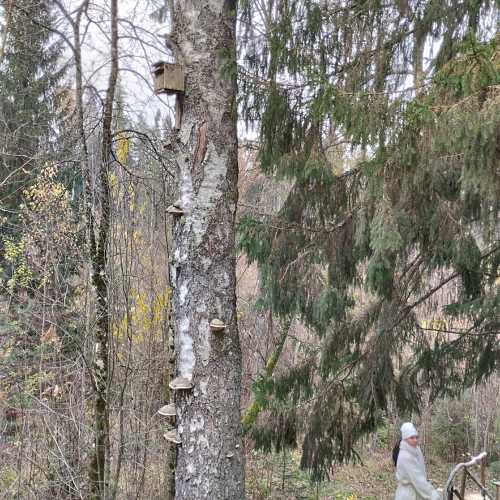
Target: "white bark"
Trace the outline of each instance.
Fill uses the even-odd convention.
[[[235,87],[234,77],[222,75],[222,67],[235,62],[235,2],[226,0],[179,0],[174,3],[173,27],[171,40],[177,47],[186,71],[186,87],[181,128],[171,139],[171,149],[178,166],[178,193],[184,216],[175,220],[173,232],[175,256],[171,271],[176,328],[175,346],[178,376],[192,378],[193,390],[176,392],[177,428],[182,443],[178,448],[176,479],[176,499],[244,499],[244,473],[240,421],[240,393],[241,357],[236,318],[235,283],[234,224],[237,199],[237,153]],[[209,322],[218,317],[228,326],[219,334],[211,333]]]

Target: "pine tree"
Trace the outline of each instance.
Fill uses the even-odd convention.
[[[376,1],[324,2],[308,0],[266,2],[245,2],[246,25],[241,52],[245,65],[241,80],[241,102],[246,120],[260,123],[261,170],[275,177],[294,181],[288,197],[272,224],[268,219],[245,216],[240,223],[240,243],[250,260],[259,264],[263,301],[283,318],[296,315],[319,337],[318,350],[305,349],[298,365],[265,384],[271,417],[252,432],[259,446],[291,446],[299,430],[304,433],[302,466],[311,470],[315,479],[323,478],[332,462],[355,458],[355,444],[362,435],[375,429],[389,404],[395,403],[400,412],[418,411],[423,390],[429,389],[432,398],[448,393],[453,394],[491,374],[500,364],[499,334],[500,301],[498,286],[500,251],[498,219],[500,186],[499,165],[500,119],[499,108],[500,58],[494,22],[498,13],[492,1],[463,2],[408,1],[385,4]],[[264,35],[250,31],[256,24],[264,27]],[[423,65],[426,52],[433,54],[430,63]]]

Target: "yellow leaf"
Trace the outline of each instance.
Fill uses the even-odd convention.
[[[122,134],[119,134],[116,147],[116,156],[119,162],[123,164],[127,161],[129,153],[129,138]]]
[[[42,343],[51,343],[57,340],[57,334],[54,326],[52,325],[41,335],[40,339]]]

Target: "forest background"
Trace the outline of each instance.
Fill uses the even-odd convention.
[[[486,449],[489,478],[500,477],[500,237],[500,68],[497,3],[486,1],[380,1],[242,0],[237,9],[237,65],[228,62],[219,78],[238,78],[238,192],[236,255],[237,316],[242,355],[241,407],[247,498],[390,498],[395,487],[390,453],[402,421],[412,419],[419,426],[432,480],[441,487],[452,464]],[[176,447],[162,437],[172,423],[157,411],[172,398],[169,385],[176,373],[171,271],[175,255],[172,239],[174,219],[167,209],[178,200],[178,172],[169,147],[175,124],[175,97],[156,94],[151,69],[158,60],[173,61],[177,55],[168,37],[176,3],[3,0],[0,54],[0,497],[5,498],[167,498],[173,493]]]

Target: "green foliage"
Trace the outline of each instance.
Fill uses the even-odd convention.
[[[403,240],[399,232],[393,215],[390,211],[390,208],[383,205],[382,204],[380,212],[376,213],[372,220],[371,227],[371,233],[370,246],[375,253],[396,252],[403,246]]]
[[[59,111],[59,86],[65,70],[59,66],[59,57],[62,52],[61,42],[54,42],[49,28],[52,23],[51,9],[48,3],[31,0],[18,0],[12,9],[9,28],[5,35],[5,51],[0,73],[0,133],[3,139],[4,149],[0,159],[0,181],[6,181],[2,186],[2,205],[9,217],[9,223],[3,230],[12,230],[11,224],[16,222],[14,217],[22,198],[22,193],[36,174],[37,169],[54,153],[54,137],[57,132]]]
[[[437,405],[432,420],[432,445],[433,453],[442,459],[449,462],[460,462],[464,454],[468,452],[469,437],[472,433],[472,420],[470,417],[470,408],[463,401],[444,401]]]
[[[470,236],[462,241],[457,241],[455,247],[455,254],[453,257],[454,266],[460,274],[462,281],[464,294],[469,298],[476,298],[482,291],[481,281],[482,277],[481,266],[481,252],[475,240]]]
[[[25,243],[21,238],[19,241],[15,241],[11,238],[4,238],[3,244],[4,248],[4,252],[3,259],[10,269],[9,276],[6,285],[9,291],[13,292],[16,287],[27,287],[32,279],[33,274],[31,269],[27,264],[25,253]]]
[[[378,446],[385,450],[389,448],[392,443],[393,437],[393,431],[388,423],[385,419],[376,429],[375,433],[377,440]]]
[[[11,494],[15,496],[15,487],[18,477],[16,470],[13,468],[8,466],[4,466],[0,471],[0,486],[5,495]]]
[[[379,295],[390,299],[392,294],[393,286],[393,265],[388,258],[382,255],[375,255],[369,262],[367,270],[366,282],[369,289]]]
[[[467,2],[458,6],[434,1],[387,4],[354,1],[335,7],[311,0],[275,1],[269,12],[265,36],[252,46],[253,2],[245,2],[242,11],[248,44],[241,53],[250,77],[241,79],[241,107],[246,121],[259,121],[261,137],[260,161],[264,172],[293,182],[288,197],[274,219],[242,217],[239,229],[240,248],[259,265],[263,303],[279,316],[297,315],[319,338],[318,353],[305,349],[296,366],[265,389],[268,406],[280,405],[279,415],[299,403],[306,405],[302,465],[320,480],[332,462],[353,459],[356,440],[379,426],[385,409],[394,404],[402,412],[418,412],[423,389],[429,389],[432,398],[455,393],[492,373],[500,366],[500,349],[496,338],[499,328],[499,231],[500,187],[498,146],[500,125],[500,59],[497,39],[487,27],[497,13],[489,1]],[[428,78],[418,79],[417,34],[429,43],[439,38],[443,44],[430,63]],[[421,320],[428,316],[441,321],[437,328],[423,327]],[[410,72],[418,88],[407,89]]]
[[[288,449],[294,449],[297,445],[297,421],[295,411],[288,411],[281,409],[275,408],[270,412],[266,421],[254,426],[251,432],[251,437],[254,443],[255,448],[268,453],[274,451],[278,453]]]
[[[498,481],[499,479],[500,481],[500,461],[494,461],[496,462],[491,462],[489,466],[489,470],[492,478],[493,478]]]

